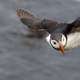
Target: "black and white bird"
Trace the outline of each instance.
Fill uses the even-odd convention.
[[[17,14],[22,22],[26,25],[31,29],[32,32],[33,30],[33,34],[34,32],[37,36],[41,37],[39,36],[43,37],[42,36],[45,35],[44,37],[45,37],[47,42],[55,49],[62,52],[63,55],[64,53],[64,51],[74,48],[79,47],[80,45],[80,18],[79,18],[75,20],[71,23],[61,23],[54,21],[46,19],[44,19],[42,20],[35,17],[30,13],[26,11],[21,9],[17,9]]]

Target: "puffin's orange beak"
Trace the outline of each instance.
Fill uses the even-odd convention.
[[[59,45],[60,43],[59,51],[60,51],[63,56],[64,54],[64,47],[60,42]]]

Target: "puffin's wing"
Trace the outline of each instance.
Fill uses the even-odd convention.
[[[80,32],[80,17],[78,18],[73,22],[71,23],[72,27],[73,25],[72,32],[77,32],[75,31]]]
[[[43,28],[44,29],[48,32],[50,33],[54,32],[57,28],[58,27],[60,27],[56,25],[60,24],[56,21],[51,20],[47,19],[43,19],[41,22],[41,25]]]
[[[58,27],[60,31],[60,29],[63,30],[62,27],[64,24],[65,23],[58,23],[57,21],[46,19],[42,19],[42,20],[36,17],[29,12],[22,9],[17,9],[16,11],[17,15],[23,24],[25,24],[29,29],[30,27],[30,31],[34,33],[32,34],[35,34],[35,36],[40,37],[47,37],[45,36],[49,33],[51,33],[55,31],[56,33],[56,30]],[[63,26],[63,28],[64,28],[64,27]]]
[[[17,9],[16,11],[17,15],[20,19],[22,23],[26,25],[30,28],[33,28],[33,25],[36,24],[38,24],[36,23],[40,21],[40,20],[34,16],[29,12],[22,9]]]
[[[67,25],[67,26],[64,32],[66,34],[77,32],[80,32],[80,17],[78,18],[71,23]]]
[[[34,31],[48,31],[48,32],[53,29],[55,29],[56,25],[58,22],[51,20],[46,19],[40,20],[42,19],[37,18],[29,12],[22,9],[17,9],[16,11],[17,15],[20,19],[22,23],[26,25]]]

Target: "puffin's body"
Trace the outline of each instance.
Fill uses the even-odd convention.
[[[57,24],[55,31],[53,28],[53,32],[51,30],[51,34],[48,36],[46,38],[47,41],[50,45],[49,41],[50,39],[50,35],[53,33],[56,32],[57,33],[58,32],[62,33],[67,36],[67,43],[64,49],[67,50],[78,47],[80,47],[80,18],[77,19],[73,22],[69,24],[67,23],[68,24],[65,23]],[[50,32],[50,31],[49,30],[49,32]]]
[[[68,34],[67,37],[67,43],[65,47],[64,48],[65,50],[69,50],[73,48],[80,47],[80,32],[74,32],[76,33]],[[46,40],[50,45],[50,41],[49,43],[50,39],[50,35],[49,34],[46,38]]]
[[[54,47],[52,43],[51,45],[51,39],[53,41],[55,41],[53,40],[58,41],[57,44],[58,44],[59,41],[62,36],[63,36],[64,40],[65,38],[65,43],[63,40],[62,44],[63,42],[64,46],[63,45],[64,49],[65,50],[66,50],[78,47],[80,46],[80,18],[79,18],[75,20],[73,21],[75,22],[69,23],[61,23],[54,21],[46,19],[40,20],[42,19],[35,18],[33,15],[26,11],[21,9],[17,9],[17,14],[22,22],[23,23],[29,27],[31,31],[37,35],[38,36],[40,36],[47,35],[43,37],[46,37],[47,42],[54,48],[57,50],[59,49],[55,46]],[[62,48],[62,53],[63,51],[63,50]]]

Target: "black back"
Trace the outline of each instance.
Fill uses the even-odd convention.
[[[67,34],[71,33],[80,32],[80,17],[78,18],[74,21],[72,23],[68,24],[67,28],[64,30],[64,33]]]
[[[57,23],[54,24],[53,22],[46,20],[46,19],[41,22],[43,23],[41,23],[44,29],[46,29],[46,32],[47,30],[50,34],[54,32],[55,33],[60,33],[60,32],[66,35],[72,33],[76,32],[80,32],[80,17],[78,18],[74,21],[73,22],[68,24],[69,23],[59,23],[55,24]]]
[[[57,33],[55,32],[60,33],[60,32],[66,35],[70,33],[79,32],[80,32],[80,17],[75,20],[75,21],[69,24],[67,23],[59,23],[55,21],[46,19],[41,20],[37,18],[27,11],[21,9],[17,9],[17,12],[16,10],[17,14],[22,22],[23,23],[28,26],[31,30],[31,31],[38,32],[36,33],[37,35],[39,31],[40,35],[42,32],[42,35],[46,33],[43,32],[47,32],[46,31],[50,33],[51,35],[53,32]]]

